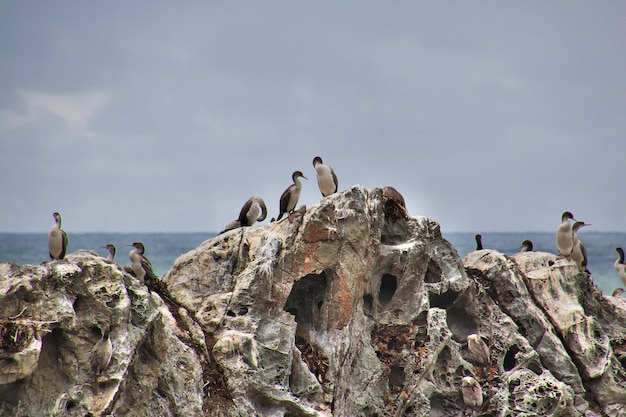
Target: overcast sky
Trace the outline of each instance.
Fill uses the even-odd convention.
[[[374,1],[166,2],[2,1],[0,11],[0,232],[47,232],[53,223],[52,212],[61,211],[66,232],[217,232],[237,216],[242,205],[252,194],[263,197],[272,216],[277,216],[279,198],[296,169],[306,174],[300,203],[311,207],[321,199],[311,159],[318,154],[337,171],[340,191],[359,184],[369,188],[393,185],[404,195],[411,215],[425,215],[439,222],[445,231],[555,231],[564,210],[593,225],[593,231],[626,231],[626,193],[623,186],[626,167],[626,1],[574,1],[384,2]]]

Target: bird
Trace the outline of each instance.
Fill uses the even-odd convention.
[[[586,249],[583,243],[578,237],[577,233],[580,228],[591,225],[583,222],[578,221],[574,223],[572,228],[573,240],[574,243],[573,248],[571,255],[571,259],[575,262],[580,270],[590,275],[590,271],[586,268],[588,260],[587,253]]]
[[[480,365],[484,367],[488,365],[490,360],[490,352],[488,347],[482,338],[477,334],[470,334],[467,336],[468,350],[469,356],[471,361],[476,364]]]
[[[54,212],[53,215],[55,222],[50,231],[48,237],[49,255],[51,260],[59,259],[63,259],[65,256],[69,241],[67,234],[64,230],[61,229],[61,216],[59,212]]]
[[[615,289],[612,294],[613,297],[621,297],[621,294],[625,292],[624,288],[620,288],[622,287]]]
[[[483,403],[482,389],[478,381],[474,378],[470,376],[466,376],[462,378],[461,389],[463,400],[466,405],[470,407],[481,407]]]
[[[476,234],[478,235],[475,235],[476,245],[476,249],[474,250],[482,250],[483,248],[482,241],[482,237],[480,234]]]
[[[618,259],[615,261],[614,266],[617,272],[619,277],[624,285],[625,287],[626,285],[626,264],[624,263],[625,259],[625,256],[623,248],[619,247],[615,249],[618,254]]]
[[[400,205],[405,208],[406,208],[405,200],[404,198],[394,187],[390,186],[386,186],[382,188],[383,196],[383,197],[394,200]]]
[[[91,363],[92,369],[95,375],[99,375],[107,368],[110,363],[112,356],[113,351],[113,347],[110,339],[108,330],[102,331],[101,329],[102,334],[101,339],[93,346],[90,359]]]
[[[238,219],[239,222],[242,227],[250,226],[256,222],[264,221],[267,216],[267,209],[265,203],[262,198],[254,196],[249,199],[246,202],[243,206],[240,212]]]
[[[302,184],[299,178],[307,179],[302,173],[301,171],[294,171],[292,175],[293,184],[288,187],[282,194],[280,198],[280,212],[276,220],[278,221],[282,218],[283,214],[287,213],[290,221],[294,221],[292,215],[301,193]]]
[[[562,222],[557,229],[556,234],[556,245],[559,252],[559,258],[565,258],[570,259],[574,244],[571,220],[575,221],[574,217],[571,212],[567,211],[562,213]]]
[[[136,276],[143,282],[149,285],[153,285],[157,280],[157,278],[153,271],[152,265],[149,259],[144,255],[145,247],[142,242],[135,242],[129,246],[135,247],[129,252],[129,257],[131,261],[131,267]]]
[[[321,194],[325,197],[330,195],[336,192],[338,188],[338,180],[336,175],[332,167],[328,165],[323,163],[322,158],[317,155],[313,160],[313,165],[317,173],[317,178],[318,184]]]
[[[529,252],[533,251],[533,244],[531,240],[524,240],[521,245],[521,252]]]
[[[106,260],[112,263],[116,254],[116,247],[112,244],[108,244],[104,246],[101,247],[108,250],[109,254]]]

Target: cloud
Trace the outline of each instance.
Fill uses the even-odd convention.
[[[71,129],[91,134],[90,125],[93,119],[107,106],[111,99],[111,94],[103,91],[97,91],[57,94],[31,90],[22,90],[18,94],[22,102],[22,110],[6,109],[0,109],[0,128],[7,130],[38,123],[46,116],[50,115],[60,119]]]

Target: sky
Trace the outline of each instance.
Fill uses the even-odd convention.
[[[272,218],[278,215],[280,195],[291,182],[292,171],[301,170],[306,177],[299,203],[311,207],[321,200],[312,159],[318,155],[338,173],[340,191],[359,185],[370,188],[392,185],[404,195],[409,212],[439,221],[444,232],[554,231],[566,209],[598,231],[626,231],[624,176],[626,164],[626,1],[548,1],[452,1],[237,2],[51,1],[0,1],[0,232],[47,232],[53,224],[52,212],[60,211],[66,232],[217,232],[237,216],[244,202],[252,195],[263,197]]]

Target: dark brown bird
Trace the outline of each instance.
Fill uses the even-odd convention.
[[[116,247],[112,244],[108,244],[102,247],[108,250],[109,254],[106,260],[110,262],[113,262],[116,254]]]
[[[490,360],[490,352],[488,347],[482,338],[477,334],[471,334],[467,336],[468,350],[470,361],[474,363],[484,367],[488,365]]]
[[[113,351],[113,347],[110,339],[108,330],[103,332],[100,340],[96,343],[92,349],[91,357],[91,361],[92,369],[95,375],[99,375],[108,367],[111,360]]]
[[[293,184],[288,187],[282,194],[280,198],[280,212],[276,220],[280,220],[285,213],[288,213],[290,221],[294,221],[292,215],[294,211],[300,196],[302,184],[299,178],[307,179],[302,173],[301,171],[295,171],[292,175]]]
[[[65,231],[61,229],[61,217],[60,213],[56,212],[53,215],[55,222],[49,233],[48,237],[49,255],[51,260],[57,260],[62,259],[65,257],[69,241],[67,234]]]

